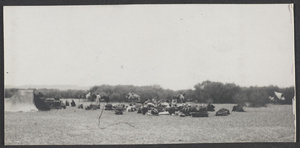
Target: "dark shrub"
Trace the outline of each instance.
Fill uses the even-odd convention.
[[[250,104],[250,107],[265,107],[268,102],[269,102],[267,93],[264,91],[258,88],[256,89],[255,89],[250,92],[248,100]]]

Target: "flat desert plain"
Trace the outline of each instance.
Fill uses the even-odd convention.
[[[122,115],[115,115],[113,111],[108,111],[104,110],[98,127],[98,120],[101,110],[86,110],[75,107],[68,107],[65,109],[45,111],[29,112],[5,112],[4,117],[5,131],[5,145],[79,145],[124,144],[165,144],[188,143],[229,143],[233,142],[237,143],[242,142],[293,142],[295,133],[294,120],[294,116],[292,112],[292,105],[274,105],[270,104],[266,107],[255,108],[245,107],[245,112],[233,112],[228,116],[215,116],[216,111],[222,108],[226,108],[231,110],[234,104],[213,104],[217,107],[215,112],[209,112],[209,117],[194,118],[189,116],[183,117],[167,115],[153,116],[138,114],[135,112],[126,112]],[[104,103],[100,106],[103,107]]]

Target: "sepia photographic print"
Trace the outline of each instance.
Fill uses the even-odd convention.
[[[296,136],[296,116],[294,37],[294,4],[138,4],[134,5],[88,5],[60,6],[3,6],[4,45],[4,145],[98,145],[155,144],[228,143],[283,142],[295,142]]]

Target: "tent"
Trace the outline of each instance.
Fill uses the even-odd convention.
[[[140,102],[140,96],[138,94],[129,92],[127,96],[126,94],[126,98],[131,102]]]
[[[21,90],[17,90],[19,91],[10,98],[6,99],[5,100],[5,111],[17,112],[20,111],[26,112],[31,111],[38,111],[38,110],[34,102],[34,90],[30,89],[25,89]]]
[[[281,100],[285,100],[285,99],[282,93],[274,91],[275,94],[277,98]]]

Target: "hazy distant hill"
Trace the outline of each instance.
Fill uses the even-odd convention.
[[[80,86],[72,85],[29,85],[17,86],[9,85],[5,85],[5,88],[15,88],[26,89],[31,88],[42,89],[40,88],[54,89],[65,90],[70,89],[83,90],[87,90],[91,87]]]

